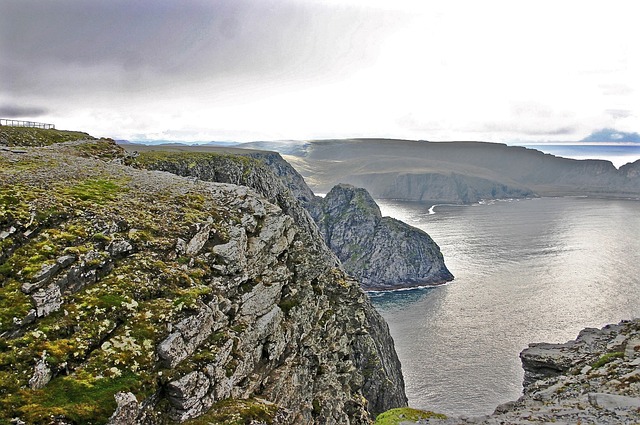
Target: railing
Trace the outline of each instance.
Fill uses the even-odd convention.
[[[55,129],[55,125],[53,124],[42,123],[29,121],[20,120],[6,119],[0,119],[0,126],[26,127],[40,128],[43,129]]]

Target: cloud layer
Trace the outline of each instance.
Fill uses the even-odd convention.
[[[154,138],[192,140],[303,138],[377,136],[430,139],[537,140],[582,138],[596,128],[614,127],[630,133],[640,128],[639,62],[635,50],[632,0],[607,3],[534,1],[440,2],[404,0],[391,3],[371,0],[318,1],[310,0],[186,0],[182,1],[4,0],[0,6],[0,107],[2,117],[42,118],[62,126],[120,138]]]

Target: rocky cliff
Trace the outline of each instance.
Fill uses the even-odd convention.
[[[137,157],[127,161],[135,167],[166,171],[207,181],[225,182],[249,186],[277,204],[310,232],[317,233],[316,224],[329,248],[338,256],[347,272],[358,279],[365,289],[392,289],[444,283],[453,279],[445,264],[438,246],[425,232],[388,217],[382,217],[378,206],[366,190],[344,185],[335,186],[325,198],[316,197],[307,185],[301,175],[278,154],[273,152],[252,152],[239,149],[210,149],[202,152],[185,148],[179,152],[173,152],[164,147],[147,147]],[[272,173],[277,175],[279,179],[273,179]]]
[[[411,423],[428,424],[523,424],[582,424],[615,425],[640,423],[640,318],[599,329],[591,328],[584,329],[576,339],[563,344],[531,343],[520,355],[525,373],[524,394],[519,400],[499,406],[492,416],[473,418],[440,418],[434,417]]]
[[[558,157],[535,150],[495,143],[471,142],[456,142],[438,143],[423,141],[384,139],[343,139],[298,142],[299,149],[291,149],[291,142],[281,148],[287,159],[297,168],[315,191],[325,192],[338,183],[346,183],[365,188],[376,198],[390,198],[441,202],[470,203],[485,199],[537,196],[576,195],[633,198],[640,196],[640,178],[636,172],[629,172],[633,167],[617,170],[610,161],[598,160],[576,160]],[[260,148],[263,142],[253,142],[241,146]],[[278,149],[278,144],[270,143],[269,149]]]
[[[311,211],[327,244],[342,262],[345,270],[357,278],[365,289],[381,290],[443,283],[452,280],[453,276],[446,267],[439,247],[425,232],[389,217],[382,217],[379,207],[366,190],[348,185],[336,185],[325,197],[317,200]]]
[[[49,147],[0,149],[0,421],[35,424],[107,423],[115,424],[210,423],[229,421],[264,423],[366,424],[373,413],[406,404],[400,367],[387,326],[356,282],[339,269],[334,255],[327,249],[305,211],[283,197],[270,199],[245,186],[207,182],[165,172],[140,170],[124,165],[125,155],[109,140],[62,143]],[[264,174],[262,183],[278,186],[277,179]]]

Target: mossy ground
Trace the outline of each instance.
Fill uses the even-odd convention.
[[[0,241],[0,424],[18,416],[29,424],[47,424],[53,416],[60,415],[82,424],[105,423],[115,408],[114,394],[119,391],[132,391],[143,398],[156,392],[171,374],[157,363],[155,346],[168,335],[168,323],[175,323],[198,306],[198,302],[211,299],[213,289],[203,282],[216,273],[206,263],[174,256],[177,238],[190,239],[195,224],[211,220],[219,235],[225,235],[227,220],[238,220],[231,214],[220,215],[219,208],[206,193],[196,188],[162,186],[152,178],[146,184],[131,178],[124,168],[107,168],[104,162],[120,154],[111,141],[98,141],[64,147],[60,156],[42,156],[36,151],[0,157],[0,231],[11,233]],[[74,255],[86,270],[95,270],[99,278],[78,291],[65,294],[61,309],[28,325],[17,325],[34,306],[31,297],[20,290],[23,283],[30,282],[47,265],[64,255]],[[36,361],[46,352],[45,358],[54,375],[50,383],[40,390],[31,390],[28,383]],[[123,258],[110,258],[105,248],[112,240],[126,240],[134,246],[133,252]],[[217,333],[206,345],[213,350],[228,338],[227,333]],[[190,363],[211,360],[204,352]]]
[[[96,138],[84,132],[49,129],[44,129],[25,127],[0,126],[0,144],[5,144],[8,146],[46,146],[58,143],[79,140],[91,140]]]
[[[416,421],[422,419],[434,418],[443,419],[447,419],[446,415],[406,407],[404,408],[398,408],[389,410],[378,415],[375,421],[375,425],[397,425],[405,421]]]
[[[243,425],[253,423],[261,423],[272,424],[278,411],[277,405],[267,402],[263,400],[253,399],[240,400],[236,399],[228,399],[217,403],[211,408],[209,413],[198,418],[186,421],[182,424],[189,425]]]

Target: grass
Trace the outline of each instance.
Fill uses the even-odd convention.
[[[115,200],[118,194],[123,192],[127,192],[129,190],[121,184],[123,183],[113,179],[87,179],[73,186],[63,189],[63,193],[71,197],[79,200],[92,202],[100,204],[104,204]]]
[[[203,415],[198,418],[183,422],[183,425],[243,425],[253,423],[261,423],[272,424],[278,410],[278,406],[263,400],[255,399],[228,399],[219,402],[212,406],[209,413]]]
[[[46,146],[58,143],[79,140],[93,140],[95,138],[84,132],[60,130],[54,129],[44,129],[25,127],[20,127],[0,126],[0,142],[12,146],[22,146],[29,147]]]
[[[608,363],[618,358],[623,358],[625,353],[621,352],[610,352],[612,353],[607,353],[602,356],[591,365],[593,369],[596,369],[603,366]]]
[[[83,380],[64,376],[54,379],[44,388],[40,390],[20,390],[18,394],[23,400],[23,405],[17,409],[20,418],[30,424],[51,424],[51,415],[61,415],[78,423],[89,424],[105,423],[117,406],[113,395],[120,391],[139,390],[139,377],[132,373],[125,373],[118,377],[97,379],[88,376]]]
[[[403,408],[397,408],[386,411],[377,416],[374,425],[397,425],[405,421],[416,421],[422,419],[436,418],[439,419],[447,419],[446,415],[436,413],[429,411],[425,411],[407,407]]]

